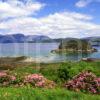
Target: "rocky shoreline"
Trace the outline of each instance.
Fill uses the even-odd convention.
[[[32,60],[30,61],[26,59],[30,59],[28,57],[25,57],[25,56],[19,56],[19,57],[0,57],[0,70],[9,70],[9,69],[13,69],[17,67],[27,66],[27,65],[33,64],[35,61]],[[27,60],[27,61],[26,60]]]
[[[90,62],[100,62],[100,58],[82,58],[81,60],[83,61]]]
[[[93,48],[90,50],[80,50],[68,49],[60,49],[52,50],[51,53],[90,53],[97,52],[97,49]]]
[[[55,62],[50,62],[47,60],[43,58],[40,59],[28,57],[22,56],[18,57],[0,57],[0,70],[12,70],[16,68],[17,67],[22,67],[29,66],[33,64],[37,64],[46,63],[53,63]],[[100,59],[92,58],[83,58],[79,61],[92,62],[99,62],[100,60]],[[64,62],[66,62],[65,60]],[[57,63],[56,61],[55,63]],[[59,63],[61,63],[60,61]]]

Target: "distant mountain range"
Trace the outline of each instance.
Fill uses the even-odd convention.
[[[13,34],[11,35],[0,35],[0,43],[18,43],[31,42],[41,42],[49,40],[51,40],[48,36],[38,35],[28,35],[26,36],[22,34]]]
[[[89,37],[85,38],[82,39],[86,39],[87,41],[91,41],[89,42],[94,46],[100,46],[100,37]]]
[[[37,43],[42,42],[44,43],[49,42],[61,42],[63,40],[68,40],[77,39],[75,38],[65,38],[53,39],[47,36],[41,35],[27,35],[27,36],[23,34],[13,34],[11,35],[0,35],[0,43],[34,43],[39,42]],[[84,38],[81,38],[91,42],[92,45],[100,45],[100,37],[88,37]]]
[[[17,34],[13,34],[9,35],[0,35],[0,43],[34,43],[38,42],[36,43],[45,42],[60,42],[64,39],[63,38],[55,39],[53,39],[47,36],[41,35],[31,35]]]

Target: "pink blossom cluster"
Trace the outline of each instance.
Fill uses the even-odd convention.
[[[47,87],[51,88],[55,86],[53,85],[55,85],[53,81],[48,80],[43,76],[40,74],[31,74],[27,76],[26,75],[24,82],[25,83],[30,83],[32,86],[37,87]]]
[[[95,94],[100,94],[100,78],[97,78],[96,75],[89,71],[85,71],[80,73],[74,77],[73,78],[73,79],[69,81],[66,83],[65,82],[65,87],[68,89],[76,91],[83,91]]]
[[[8,74],[5,72],[0,72],[0,77],[6,76]]]
[[[7,73],[2,71],[1,73],[0,71],[0,85],[2,86],[6,86],[10,84],[12,82],[16,80],[16,77],[8,74]]]

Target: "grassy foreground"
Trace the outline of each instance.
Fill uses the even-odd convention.
[[[94,96],[96,95],[83,94],[83,93],[72,92],[64,89],[56,88],[58,89],[40,89],[36,88],[38,89],[34,88],[36,89],[32,88],[28,88],[24,87],[25,88],[0,88],[0,100],[90,100],[88,99],[95,100],[100,100],[100,96],[98,95]]]
[[[11,71],[9,67],[9,72],[13,74],[16,74],[18,78],[19,77],[23,77],[25,75],[29,74],[40,73],[46,77],[47,78],[54,81],[58,84],[66,82],[66,81],[71,79],[76,75],[83,71],[88,70],[89,70],[95,74],[96,76],[100,77],[100,62],[67,62],[63,63],[48,63],[32,64],[28,66],[16,67],[12,70]]]
[[[10,86],[8,87],[0,87],[0,100],[90,100],[88,99],[95,100],[100,100],[100,95],[95,95],[87,93],[77,92],[70,91],[66,89],[63,88],[62,85],[65,82],[71,79],[80,72],[84,70],[89,70],[93,72],[93,73],[99,77],[100,77],[100,62],[68,62],[64,63],[52,63],[44,64],[45,63],[38,64],[32,64],[27,66],[23,66],[21,67],[15,66],[12,70],[12,67],[10,70],[10,66],[4,68],[3,70],[5,70],[9,72],[11,74],[16,76],[18,80],[16,81],[21,81],[19,80],[25,76],[25,75],[30,74],[36,73],[40,73],[47,78],[54,81],[57,85],[56,88],[51,89],[41,88],[32,88],[31,86],[15,87]]]

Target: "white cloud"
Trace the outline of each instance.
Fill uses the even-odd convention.
[[[4,30],[8,30],[4,32],[6,32],[6,34],[20,33],[24,33],[26,35],[32,34],[34,35],[36,34],[47,35],[53,38],[70,37],[74,37],[91,36],[100,36],[100,25],[97,25],[91,22],[92,16],[82,14],[74,12],[64,12],[60,13],[57,13],[49,15],[45,17],[39,18],[27,17],[29,16],[24,17],[20,17],[13,19],[0,23],[0,29]]]
[[[100,2],[100,0],[80,0],[74,5],[76,6],[82,8],[80,7],[85,7],[91,3],[96,2]]]
[[[99,25],[92,23],[92,21],[93,17],[89,15],[82,14],[74,12],[70,12],[66,11],[67,12],[61,12],[48,15],[44,17],[39,18],[31,17],[31,15],[36,14],[37,10],[38,11],[46,5],[35,1],[33,3],[32,0],[22,0],[25,2],[21,2],[21,0],[11,0],[6,0],[6,2],[0,2],[0,22],[1,20],[0,27],[0,33],[3,34],[7,34],[22,33],[26,35],[32,34],[34,35],[39,34],[43,35],[47,35],[53,38],[70,37],[74,37],[89,36],[93,36],[97,35],[100,36],[100,25]],[[82,1],[87,1],[85,0],[79,0]],[[9,20],[6,20],[7,19]]]
[[[27,0],[27,3],[22,2],[18,0],[8,0],[5,2],[0,2],[0,20],[4,20],[4,19],[17,17],[28,16],[32,14],[34,14],[38,11],[43,7],[44,7],[44,4],[42,4],[38,2],[32,2],[32,0]],[[28,2],[29,1],[31,2]]]

